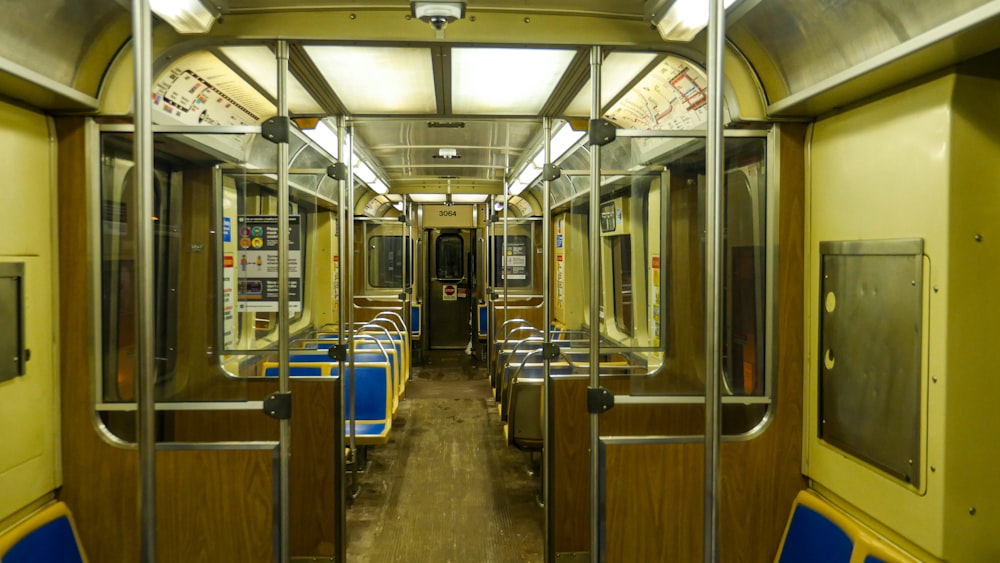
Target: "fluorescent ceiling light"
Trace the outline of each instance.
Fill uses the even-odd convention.
[[[569,123],[564,123],[553,136],[550,142],[550,148],[553,162],[557,161],[583,137],[585,136],[585,132],[573,130]],[[542,147],[532,160],[522,169],[517,178],[508,188],[508,192],[513,195],[518,195],[535,181],[541,173],[544,163],[544,147]]]
[[[486,194],[451,194],[451,200],[455,203],[482,203],[486,201],[490,197]]]
[[[660,35],[663,40],[689,42],[708,24],[709,8],[707,0],[675,0],[661,17],[654,19],[654,23]],[[724,8],[731,6],[736,0],[724,0]]]
[[[527,115],[538,114],[576,54],[575,50],[555,49],[478,48],[453,48],[452,53],[452,98],[453,112],[457,114]]]
[[[652,63],[656,56],[652,53],[611,52],[601,65],[601,108],[605,107],[610,101],[614,97],[630,84],[642,70]],[[565,115],[574,116],[590,116],[592,83],[589,79],[565,111]]]
[[[340,154],[337,134],[327,125],[325,121],[320,120],[314,129],[307,129],[302,132],[324,150],[332,157],[336,158]]]
[[[203,4],[198,0],[150,0],[150,7],[153,12],[173,27],[176,32],[183,34],[194,34],[207,33],[215,22],[216,16]]]
[[[374,181],[368,184],[370,188],[378,194],[384,194],[388,192],[388,186],[383,182],[381,180],[376,178]]]
[[[345,106],[350,114],[397,114],[401,113],[424,114],[437,112],[430,48],[327,46],[304,46],[307,52]]]
[[[368,165],[355,154],[354,157],[354,174],[365,183],[371,185],[377,178],[376,174],[371,169]]]
[[[513,195],[518,195],[522,192],[527,188],[527,184],[526,184],[518,179],[508,186],[508,194]]]
[[[393,204],[394,208],[398,211],[403,211],[404,205],[402,201],[398,201]]]
[[[550,148],[553,162],[560,158],[582,138],[586,135],[586,131],[577,131],[572,128],[569,123],[564,123],[553,136],[550,142]]]
[[[434,194],[410,194],[410,199],[416,203],[443,203],[447,201],[447,194]]]
[[[277,99],[277,65],[274,53],[266,45],[252,46],[221,47],[220,51],[273,98]],[[289,74],[288,87],[288,101],[290,111],[295,114],[319,114],[324,113],[322,108],[312,97],[295,77]]]

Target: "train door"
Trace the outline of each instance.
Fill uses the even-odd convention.
[[[428,264],[427,307],[429,344],[432,349],[464,349],[469,345],[471,334],[471,280],[475,278],[472,245],[473,236],[471,229],[433,229],[428,231],[427,239],[429,243]]]

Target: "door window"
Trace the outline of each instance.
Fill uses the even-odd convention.
[[[437,260],[436,267],[436,277],[440,279],[460,279],[464,277],[464,244],[461,236],[457,234],[442,234],[437,238],[435,251]]]

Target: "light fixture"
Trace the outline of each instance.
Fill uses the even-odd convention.
[[[338,138],[336,132],[328,126],[324,120],[319,120],[314,128],[304,130],[303,133],[318,145],[332,157],[336,158],[339,153]]]
[[[429,193],[419,194],[415,193],[410,195],[411,201],[415,203],[445,203],[447,200],[447,195],[442,193]]]
[[[653,23],[663,40],[686,42],[691,41],[708,23],[709,8],[708,0],[675,0],[666,7],[665,11],[661,11],[666,2],[660,2],[661,6],[653,11]],[[724,0],[724,9],[728,9],[737,0]]]
[[[399,47],[332,45],[306,45],[305,50],[325,79],[344,104],[349,114],[434,114],[437,110],[431,49],[424,47]]]
[[[199,0],[150,0],[150,7],[153,12],[173,27],[176,32],[183,34],[197,34],[206,33],[210,30],[216,19],[216,15],[211,11]]]
[[[435,155],[434,158],[447,159],[453,159],[460,158],[457,149],[453,148],[439,148],[438,155]]]
[[[525,165],[516,178],[508,187],[508,193],[512,195],[518,195],[534,182],[540,176],[544,163],[544,147],[540,147],[532,160]],[[550,147],[552,162],[556,161],[564,155],[584,136],[585,132],[573,130],[568,122],[562,125],[551,138]]]
[[[360,159],[356,153],[354,155],[354,174],[365,183],[371,185],[377,178],[376,174],[371,169],[364,161]]]
[[[576,49],[543,49],[476,47],[454,47],[451,56],[452,98],[453,112],[457,114],[500,115],[537,115],[549,98],[576,54]]]
[[[465,204],[482,203],[488,199],[488,194],[466,194],[451,194],[450,196],[453,203]]]
[[[388,186],[380,179],[376,178],[373,182],[368,183],[369,187],[378,194],[384,194],[388,192]]]

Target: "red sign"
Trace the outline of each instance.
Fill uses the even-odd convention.
[[[226,268],[230,268],[234,267],[234,257],[231,255],[225,255],[224,258],[224,267]]]
[[[455,294],[456,290],[455,286],[451,285],[446,285],[444,288],[444,292],[445,294],[450,296]]]

